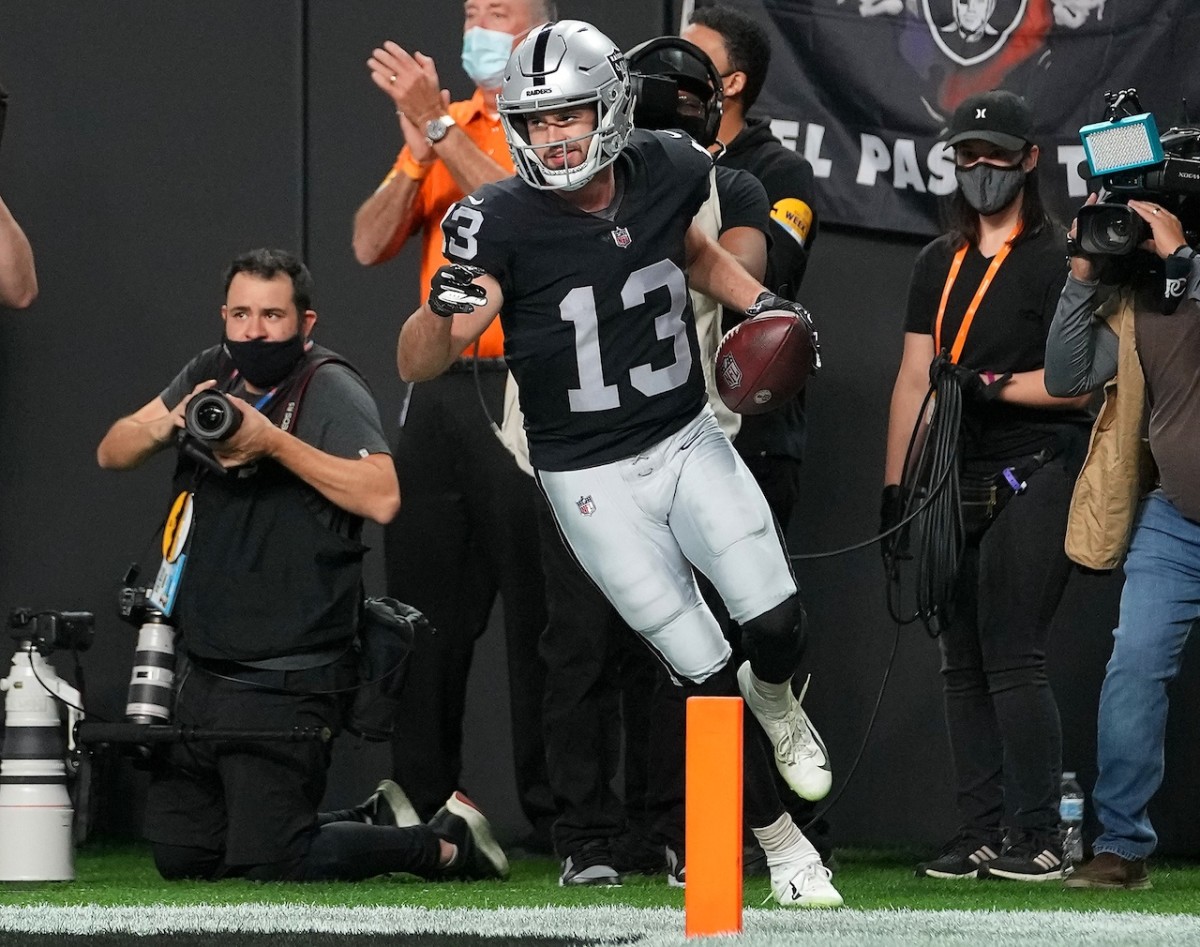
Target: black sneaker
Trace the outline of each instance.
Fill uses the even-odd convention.
[[[452,862],[443,869],[446,876],[467,879],[507,878],[510,869],[507,857],[495,839],[488,821],[479,809],[463,793],[456,791],[429,821],[428,825],[438,836],[455,845],[457,852]]]
[[[1060,842],[1051,835],[1019,834],[1011,845],[1006,847],[1000,856],[988,862],[979,872],[980,877],[996,878],[1035,882],[1060,880],[1066,877]]]
[[[637,874],[658,875],[662,873],[666,866],[664,859],[664,849],[662,845],[652,843],[642,832],[631,829],[609,840],[612,867],[621,875]]]
[[[917,865],[916,876],[945,879],[976,878],[982,866],[998,858],[1002,847],[998,838],[965,833],[960,833],[943,847],[936,859]]]
[[[352,810],[358,820],[370,825],[406,827],[418,825],[421,821],[413,806],[399,785],[391,779],[384,779],[378,785],[374,793]]]
[[[686,863],[683,849],[676,850],[668,845],[665,850],[668,886],[682,888],[686,888]]]
[[[563,887],[581,885],[616,887],[621,886],[620,874],[613,865],[613,856],[608,838],[599,838],[587,841],[564,859],[559,885]]]

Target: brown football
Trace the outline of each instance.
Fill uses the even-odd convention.
[[[719,395],[726,406],[733,412],[749,415],[766,413],[783,405],[803,388],[812,369],[813,349],[810,331],[799,315],[783,310],[774,310],[762,313],[737,325],[724,336],[717,352],[715,377]]]

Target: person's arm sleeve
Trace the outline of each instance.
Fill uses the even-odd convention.
[[[767,280],[773,291],[793,299],[803,281],[812,247],[816,239],[819,222],[816,205],[814,176],[810,163],[802,160],[777,163],[767,171],[763,182],[771,201],[770,210],[772,237]]]
[[[940,300],[941,285],[936,285],[931,262],[931,250],[927,246],[919,255],[915,263],[908,292],[904,323],[905,333],[932,335],[934,322]]]
[[[209,379],[199,377],[202,354],[193,358],[159,394],[168,411],[173,411],[182,399],[193,390],[196,384]]]
[[[766,192],[757,179],[746,171],[717,178],[721,215],[721,233],[737,227],[750,227],[758,230],[766,236],[769,247],[772,237],[770,223],[770,206]],[[719,174],[723,169],[717,168]]]
[[[298,438],[327,454],[341,458],[356,459],[373,454],[391,454],[390,449],[383,431],[377,404],[365,382],[354,372],[341,365],[330,365],[319,368],[311,379],[302,399],[296,433]]]
[[[1116,374],[1119,341],[1107,324],[1094,316],[1094,301],[1097,283],[1082,283],[1069,275],[1061,292],[1048,332],[1045,358],[1044,381],[1047,392],[1055,397],[1070,397],[1097,389]]]

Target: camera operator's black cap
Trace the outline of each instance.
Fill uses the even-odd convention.
[[[946,144],[952,146],[966,140],[977,139],[989,142],[1011,151],[1021,150],[1032,140],[1033,128],[1032,112],[1022,97],[1006,90],[993,90],[968,97],[958,106],[950,121]]]

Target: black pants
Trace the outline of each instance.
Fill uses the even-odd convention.
[[[995,835],[1005,823],[1021,831],[1047,835],[1056,829],[1061,761],[1061,730],[1057,706],[1046,675],[1045,656],[1048,632],[1069,576],[1070,564],[1063,549],[1067,514],[1074,478],[1061,461],[1053,460],[1026,478],[1027,490],[1011,499],[980,537],[968,543],[957,583],[954,616],[939,638],[944,679],[945,710],[956,780],[956,798],[963,829]]]
[[[625,808],[613,785],[619,762],[622,722],[620,679],[625,652],[639,649],[651,661],[649,650],[639,642],[569,552],[559,533],[548,503],[539,495],[537,515],[546,588],[548,621],[539,646],[547,668],[544,709],[544,720],[548,773],[559,815],[552,828],[556,853],[565,858],[591,839],[613,838],[625,829]]]
[[[155,756],[145,812],[145,830],[159,871],[166,879],[246,876],[259,880],[355,880],[386,872],[403,871],[430,876],[436,873],[440,845],[429,828],[401,829],[342,823],[355,815],[322,816],[316,811],[324,792],[331,744],[317,741],[193,741],[168,745]],[[225,729],[253,728],[286,732],[298,727],[329,728],[335,735],[340,728],[341,698],[305,693],[347,687],[353,680],[352,662],[293,672],[255,671],[226,663],[205,665],[226,678],[209,672],[181,657],[173,721],[198,728]]]
[[[534,480],[522,472],[488,426],[472,371],[454,371],[412,387],[394,456],[403,499],[399,514],[385,530],[388,594],[423,611],[437,631],[427,646],[412,654],[393,743],[395,774],[422,818],[429,818],[460,785],[462,762],[462,726],[467,684],[475,642],[485,629],[497,594],[503,599],[510,695],[514,765],[521,808],[536,830],[547,830],[555,810],[546,777],[541,718],[545,670],[537,653],[537,641],[547,621],[534,508],[537,495]],[[501,417],[505,373],[492,367],[479,375],[491,417]]]

